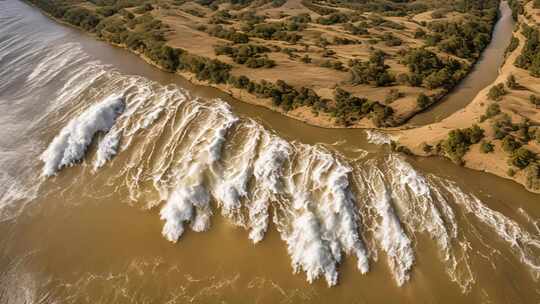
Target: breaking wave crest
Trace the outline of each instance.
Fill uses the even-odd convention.
[[[48,176],[54,175],[58,170],[66,166],[70,166],[79,161],[84,157],[87,149],[95,135],[99,132],[108,132],[114,124],[117,118],[124,111],[124,103],[123,98],[114,96],[94,105],[69,122],[52,141],[49,146],[43,153],[40,158],[44,162],[43,175]],[[102,148],[103,144],[100,144],[100,154],[109,153],[110,147],[109,141],[106,137],[107,141],[104,145],[108,145],[108,148]]]
[[[472,248],[469,230],[482,231],[475,237],[482,237],[486,226],[502,239],[526,268],[537,278],[539,273],[539,237],[509,218],[489,208],[473,195],[464,192],[452,182],[439,177],[421,174],[401,156],[390,154],[381,159],[372,155],[356,160],[347,159],[331,148],[285,140],[253,120],[235,115],[227,103],[220,100],[199,100],[175,85],[163,86],[142,77],[124,75],[91,61],[75,68],[49,109],[65,124],[41,156],[44,176],[56,175],[63,167],[74,165],[84,159],[92,141],[96,141],[96,151],[92,162],[95,175],[104,170],[115,170],[107,184],[124,184],[131,201],[160,209],[159,216],[163,222],[162,236],[172,242],[179,242],[187,231],[201,232],[211,229],[213,215],[219,212],[232,223],[247,230],[249,239],[254,243],[262,242],[271,226],[276,229],[286,246],[294,272],[304,272],[309,282],[322,278],[330,287],[338,283],[339,267],[346,256],[354,256],[359,273],[367,273],[383,252],[391,275],[398,286],[404,285],[413,277],[421,235],[431,239],[450,280],[454,282],[466,293],[476,283],[476,275],[469,257],[477,252],[492,252],[492,248]],[[374,133],[370,140],[378,142],[387,142]],[[84,106],[90,100],[96,103],[88,107]],[[463,221],[464,217],[477,220]],[[114,159],[124,154],[120,161]]]

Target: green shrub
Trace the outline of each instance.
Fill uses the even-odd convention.
[[[507,171],[507,175],[511,177],[515,176],[516,172],[513,168],[509,168]]]
[[[303,13],[296,15],[289,18],[290,21],[297,23],[308,23],[312,22],[312,20],[311,16],[307,13]]]
[[[514,137],[510,135],[508,135],[503,139],[502,144],[502,146],[503,150],[509,153],[512,153],[521,147],[521,144],[517,141],[516,141]]]
[[[264,23],[256,24],[250,32],[250,36],[251,35],[255,37],[264,39],[269,40],[280,40],[288,42],[293,44],[299,41],[302,37],[299,34],[287,32],[287,24],[280,22],[275,22],[273,23]]]
[[[536,163],[532,163],[527,167],[526,172],[526,187],[529,189],[535,190],[539,190],[540,188],[540,164]]]
[[[519,0],[508,0],[508,3],[512,11],[512,16],[515,21],[517,21],[520,14],[522,14],[524,9]]]
[[[270,52],[270,49],[264,46],[253,44],[245,44],[237,47],[229,45],[218,45],[214,47],[215,55],[226,55],[232,58],[234,62],[240,64],[244,64],[251,68],[258,68],[263,67],[270,68],[276,66],[275,61],[260,55]]]
[[[522,30],[523,34],[526,38],[525,44],[520,55],[516,59],[514,63],[515,66],[528,70],[530,74],[535,77],[540,77],[540,34],[537,28],[530,27],[526,24],[522,24]]]
[[[484,130],[477,125],[473,125],[472,127],[464,129],[456,129],[449,132],[447,139],[442,142],[442,148],[447,156],[453,161],[458,164],[462,164],[462,158],[468,150],[470,145],[477,143],[484,137]]]
[[[276,65],[275,61],[265,57],[250,57],[245,63],[246,66],[250,68],[262,68],[260,67],[270,68],[274,67]]]
[[[368,27],[367,23],[363,22],[359,24],[361,25],[355,25],[351,23],[345,23],[343,26],[344,30],[354,35],[360,36],[361,35],[365,35],[369,34],[367,27]]]
[[[139,7],[137,7],[134,11],[134,13],[139,14],[143,14],[145,13],[153,10],[153,6],[151,4],[147,3]]]
[[[385,64],[385,54],[381,51],[375,51],[370,56],[369,61],[361,62],[363,61],[355,60],[350,62],[351,83],[356,85],[361,84],[371,84],[377,86],[387,86],[393,83],[395,80],[394,76],[389,73],[389,66]]]
[[[430,36],[433,40],[427,44],[437,46],[440,50],[457,56],[463,58],[470,59],[477,58],[488,44],[490,40],[492,25],[496,17],[496,13],[487,16],[488,18],[483,20],[480,18],[472,18],[469,20],[456,22],[450,21],[436,21],[429,23],[428,27],[435,34]]]
[[[507,94],[506,90],[505,89],[504,84],[500,83],[491,87],[488,93],[488,97],[490,100],[499,101],[501,100],[503,96]]]
[[[347,126],[357,121],[366,115],[370,116],[375,125],[380,126],[388,124],[387,119],[391,117],[393,112],[392,108],[381,104],[376,101],[370,101],[365,98],[355,97],[351,93],[339,88],[337,88],[334,93],[334,99],[336,104],[334,108],[329,111],[336,117],[337,122]]]
[[[506,50],[505,49],[505,54],[507,54],[513,52],[519,45],[519,39],[517,37],[513,36],[512,36],[511,40]]]
[[[451,59],[445,62],[438,58],[436,54],[428,50],[421,48],[423,49],[413,49],[406,53],[403,62],[408,66],[410,74],[409,76],[409,84],[415,86],[423,86],[430,89],[434,89],[439,87],[452,88],[461,79],[465,76],[466,72],[460,62]]]
[[[426,32],[421,28],[417,28],[415,32],[414,37],[415,39],[424,38],[426,36]]]
[[[389,104],[400,98],[401,98],[405,95],[403,93],[396,89],[390,89],[390,90],[386,96],[385,99],[385,103],[388,104]]]
[[[423,93],[421,93],[417,98],[416,103],[417,101],[417,106],[418,108],[423,109],[430,105],[431,103],[431,98],[426,95]]]
[[[488,119],[489,118],[493,117],[501,113],[500,107],[499,104],[495,103],[491,103],[486,109],[485,115]]]
[[[528,165],[536,160],[536,155],[528,149],[521,147],[514,151],[511,156],[510,160],[512,165],[522,169],[526,168]]]
[[[387,32],[383,34],[381,38],[384,42],[386,46],[395,47],[393,46],[398,46],[402,44],[402,40],[392,34],[392,33]]]
[[[529,101],[534,105],[536,106],[540,106],[540,97],[537,96],[533,94],[532,93],[529,97]]]
[[[481,145],[480,146],[480,151],[483,153],[489,153],[494,151],[494,145],[490,142],[486,141],[482,141]]]
[[[312,61],[312,59],[308,56],[310,55],[305,54],[307,55],[304,55],[301,59],[302,62],[308,64],[306,63],[311,63]]]
[[[338,23],[344,23],[349,21],[349,17],[345,14],[344,13],[336,12],[337,13],[333,13],[326,17],[321,17],[316,21],[320,24],[326,25],[330,25]]]
[[[247,34],[237,31],[233,29],[226,28],[221,25],[216,25],[207,29],[207,33],[213,36],[223,39],[225,39],[237,44],[244,43],[248,43],[249,41],[249,37]]]
[[[287,2],[285,1],[287,0],[272,0],[272,7],[276,7],[274,8],[280,7]]]
[[[312,11],[320,15],[327,15],[338,12],[337,11],[337,10],[331,8],[320,6],[315,4],[310,0],[302,0],[302,5],[306,7]]]
[[[67,10],[63,17],[64,20],[73,25],[78,26],[88,31],[93,32],[95,28],[99,23],[101,19],[98,15],[87,9],[79,7],[75,7]]]
[[[510,89],[518,89],[519,87],[519,85],[514,75],[512,74],[510,74],[507,78],[506,82],[506,86]]]

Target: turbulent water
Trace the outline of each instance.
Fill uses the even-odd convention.
[[[115,273],[107,269],[101,274],[80,273],[74,277],[59,273],[58,264],[46,268],[48,257],[40,256],[39,237],[48,232],[27,228],[64,208],[73,208],[58,201],[103,201],[97,206],[105,215],[115,204],[142,211],[161,224],[161,237],[178,245],[171,246],[182,252],[184,239],[196,233],[211,233],[217,218],[224,218],[254,244],[263,246],[269,233],[276,230],[288,256],[293,273],[299,273],[308,283],[323,281],[327,286],[346,285],[347,277],[340,276],[340,269],[352,269],[371,283],[374,294],[389,288],[400,298],[430,280],[430,267],[443,269],[446,279],[465,299],[506,304],[505,295],[519,294],[526,288],[530,298],[515,298],[515,302],[532,303],[540,298],[540,240],[537,217],[521,207],[518,217],[491,208],[474,193],[464,190],[452,179],[419,171],[404,157],[384,150],[364,151],[354,160],[331,145],[309,144],[272,131],[256,120],[235,113],[226,101],[199,99],[177,85],[164,85],[145,77],[126,74],[92,56],[75,40],[66,39],[66,34],[24,5],[2,0],[0,4],[0,64],[1,150],[0,209],[2,253],[0,268],[0,301],[9,303],[152,302],[144,293],[152,286],[158,290],[162,301],[186,303],[185,293],[172,293],[164,283],[176,278],[157,264],[130,264],[129,269]],[[220,288],[236,284],[234,276],[203,288],[206,302],[228,297]],[[159,231],[141,229],[134,220],[132,229],[153,239],[160,238]],[[382,134],[370,132],[367,139],[380,145],[389,142]],[[507,286],[502,295],[495,290],[514,277],[522,286]],[[55,234],[66,247],[49,259],[61,259],[72,247]],[[349,286],[342,301],[347,302],[356,298],[354,286]],[[96,286],[98,280],[122,287],[115,291]],[[225,258],[230,244],[220,250],[199,248]],[[276,281],[272,285],[284,295],[290,292]],[[289,297],[289,301],[316,300],[304,294],[299,298]],[[265,282],[264,278],[251,280],[248,289]],[[492,274],[510,269],[516,272],[500,277]],[[117,221],[128,221],[123,214],[114,213]],[[271,254],[260,263],[272,265]],[[153,285],[136,281],[147,276]],[[447,299],[436,296],[439,302],[451,301],[455,295]],[[95,222],[89,231],[106,224]],[[423,261],[421,257],[438,261],[432,264]],[[445,295],[442,291],[430,290],[430,294]],[[243,287],[236,287],[231,293],[241,293]],[[37,28],[33,22],[41,22],[47,26]],[[200,301],[195,294],[190,301]],[[96,252],[109,250],[95,247]],[[488,283],[492,277],[498,283]],[[114,257],[114,249],[107,254]]]

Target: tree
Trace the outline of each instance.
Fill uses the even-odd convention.
[[[491,142],[487,141],[482,141],[481,145],[480,146],[480,151],[483,153],[489,153],[494,151],[494,146]]]
[[[475,144],[479,142],[484,136],[484,130],[479,127],[479,126],[475,124],[470,128],[468,128],[464,130],[467,138],[467,141],[471,144]]]
[[[502,144],[502,146],[503,150],[509,153],[511,153],[520,148],[521,146],[521,144],[515,140],[513,136],[509,135],[508,135],[503,139]]]
[[[456,129],[449,132],[447,139],[442,142],[442,147],[447,156],[453,161],[458,164],[462,164],[462,158],[468,150],[470,145],[477,143],[484,137],[484,130],[477,125],[473,125],[472,127],[464,129]]]
[[[506,86],[510,89],[517,89],[519,88],[519,84],[518,84],[514,75],[512,74],[510,74],[507,78],[506,82]]]
[[[532,93],[529,97],[529,101],[534,105],[536,106],[540,106],[540,97],[537,96],[533,94]]]
[[[431,102],[431,101],[430,97],[429,97],[423,93],[421,93],[417,98],[417,104],[418,108],[423,109],[427,107]]]
[[[527,188],[534,190],[539,190],[540,188],[540,164],[536,163],[532,163],[527,167],[526,174],[526,184]]]
[[[514,151],[510,159],[512,164],[513,165],[521,169],[525,169],[528,165],[536,160],[536,155],[528,149],[521,147]]]
[[[307,55],[304,55],[301,59],[302,62],[308,64],[306,63],[311,63],[312,59],[308,56],[310,55],[305,54]]]
[[[488,97],[490,100],[499,101],[500,101],[505,94],[507,94],[507,93],[504,87],[504,84],[500,83],[491,87],[488,93]]]
[[[372,84],[376,86],[387,86],[395,81],[395,77],[388,72],[389,66],[385,64],[385,58],[386,56],[384,52],[377,50],[371,54],[369,59],[366,63],[358,60],[354,60],[350,62],[351,68],[350,70],[351,74],[351,82],[354,84]]]
[[[497,115],[501,112],[499,104],[495,103],[491,103],[486,109],[485,115],[488,119],[489,118],[493,117]]]

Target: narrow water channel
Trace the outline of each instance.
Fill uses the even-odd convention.
[[[495,25],[491,41],[485,50],[469,75],[448,95],[437,104],[409,120],[408,125],[415,126],[421,126],[439,121],[451,115],[457,111],[467,106],[481,90],[492,83],[498,76],[500,67],[504,61],[505,51],[511,40],[515,22],[512,17],[512,13],[506,1],[501,1],[499,9],[499,19]]]

